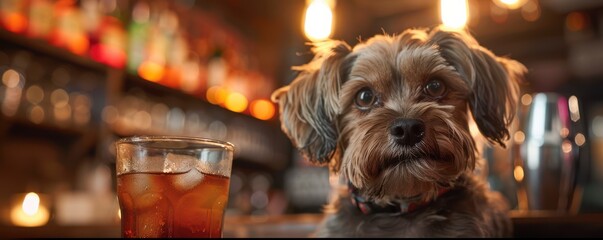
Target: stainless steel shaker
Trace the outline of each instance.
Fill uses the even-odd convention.
[[[579,111],[575,97],[569,99],[557,93],[538,93],[533,95],[532,102],[528,109],[523,127],[525,134],[525,140],[520,147],[521,160],[518,166],[522,172],[522,179],[515,178],[519,183],[518,201],[524,201],[523,206],[527,206],[527,210],[541,210],[568,211],[574,197],[574,190],[576,186],[576,179],[579,166],[579,146],[576,142],[576,135],[581,134],[579,130]]]

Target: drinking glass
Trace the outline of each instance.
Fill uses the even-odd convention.
[[[232,165],[234,146],[230,143],[212,139],[174,136],[136,136],[118,140],[115,144],[116,148],[116,159],[117,191],[121,214],[121,225],[122,237],[130,238],[151,237],[204,237],[221,238],[225,210],[228,201],[229,183]]]

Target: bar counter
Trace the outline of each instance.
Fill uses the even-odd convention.
[[[571,215],[547,212],[527,212],[511,211],[510,215],[513,221],[515,237],[603,237],[603,213],[590,213]],[[309,237],[322,217],[320,214],[297,214],[293,215],[265,216],[227,216],[225,220],[224,233],[224,238],[304,238]],[[71,227],[47,225],[43,227],[35,227],[31,228],[25,227],[0,226],[0,237],[5,239],[24,238],[44,238],[48,237],[71,238],[120,238],[120,230],[118,225],[106,226],[93,226]]]

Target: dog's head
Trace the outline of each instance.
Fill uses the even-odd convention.
[[[435,28],[431,30],[412,29],[395,36],[377,35],[352,48],[342,41],[329,41],[314,45],[315,58],[307,64],[296,68],[300,73],[291,84],[274,92],[273,100],[279,104],[282,129],[306,158],[318,164],[329,164],[332,170],[342,174],[365,195],[380,199],[415,196],[420,193],[436,194],[438,187],[446,186],[463,172],[472,170],[476,164],[477,151],[475,142],[470,133],[468,123],[472,116],[482,135],[491,142],[504,146],[504,142],[509,136],[508,126],[514,115],[518,91],[517,82],[526,71],[523,65],[513,60],[497,56],[479,45],[475,39],[465,32]]]

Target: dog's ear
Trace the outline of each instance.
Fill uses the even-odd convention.
[[[441,54],[460,74],[467,82],[473,91],[469,97],[469,105],[474,119],[482,135],[487,138],[489,142],[505,147],[504,141],[509,138],[508,128],[514,117],[517,103],[518,83],[522,81],[524,75],[527,71],[524,65],[508,58],[495,56],[492,52],[480,46],[475,39],[465,32],[459,31],[449,31],[437,28],[430,33],[430,42],[438,46]]]
[[[313,44],[314,59],[307,64],[292,68],[300,73],[289,85],[275,91],[272,95],[272,100],[279,104],[281,124],[282,129],[304,156],[312,162],[321,164],[329,162],[336,150],[338,135],[336,125],[336,120],[339,109],[339,92],[342,81],[351,63],[344,60],[351,51],[351,47],[344,42],[334,40]]]

